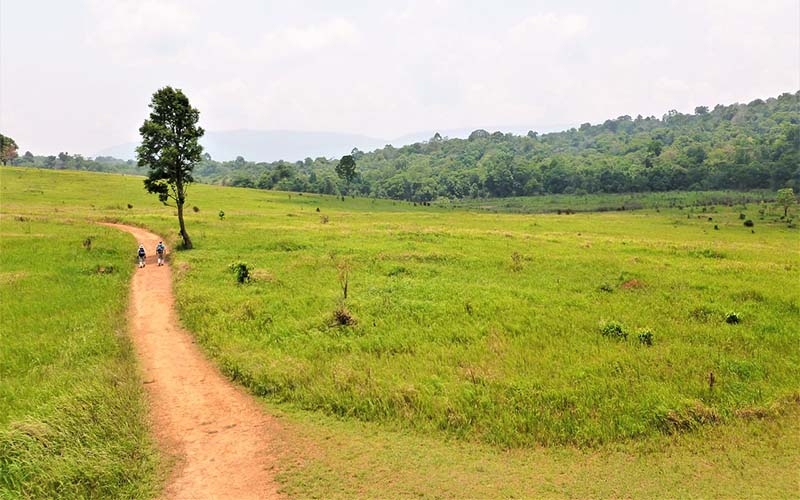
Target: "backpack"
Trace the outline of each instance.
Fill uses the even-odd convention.
[[[158,244],[156,248],[156,252],[159,254],[163,254],[165,249],[165,248],[162,244]]]
[[[138,251],[138,255],[141,257],[145,256],[145,252],[144,248],[139,248]]]

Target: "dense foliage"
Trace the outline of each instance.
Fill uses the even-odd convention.
[[[800,91],[746,104],[718,105],[711,109],[701,105],[692,115],[670,111],[661,118],[622,116],[594,125],[588,123],[566,131],[541,135],[531,131],[525,136],[477,130],[466,139],[447,139],[437,134],[429,141],[396,148],[390,145],[369,153],[354,150],[351,155],[357,164],[358,174],[348,183],[336,174],[337,159],[320,158],[293,162],[253,163],[239,157],[235,161],[217,162],[207,156],[195,169],[195,177],[200,181],[227,185],[332,194],[344,193],[425,202],[441,197],[467,198],[525,196],[544,194],[575,194],[691,190],[800,188]],[[115,168],[117,172],[130,172],[130,163],[104,163],[100,170]]]
[[[204,129],[197,126],[199,111],[192,107],[188,99],[181,90],[167,86],[155,92],[150,103],[151,113],[139,130],[142,138],[142,143],[137,149],[138,165],[149,169],[144,184],[146,191],[159,195],[159,199],[163,204],[173,203],[177,210],[183,248],[192,248],[191,240],[186,230],[183,212],[188,185],[194,182],[193,173],[194,167],[201,159],[203,149],[197,140],[204,135]]]

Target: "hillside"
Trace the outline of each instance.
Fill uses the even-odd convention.
[[[669,111],[662,118],[621,116],[595,125],[586,122],[578,128],[540,135],[532,131],[524,136],[476,129],[466,139],[448,138],[436,133],[430,140],[401,147],[388,146],[369,152],[352,149],[360,173],[350,186],[335,176],[336,159],[322,156],[312,159],[315,148],[309,147],[305,161],[252,162],[240,157],[233,161],[213,161],[213,154],[198,165],[194,175],[200,182],[244,187],[329,194],[347,194],[423,202],[445,197],[450,199],[568,194],[653,192],[680,190],[773,189],[787,186],[800,190],[800,92],[747,103],[695,108],[693,115]],[[58,157],[20,156],[13,164],[50,168],[88,170],[135,174],[144,172],[132,162],[103,157],[92,160],[63,154]],[[242,148],[254,138],[241,138]]]

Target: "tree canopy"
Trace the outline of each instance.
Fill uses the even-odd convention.
[[[194,181],[192,174],[195,165],[201,160],[203,149],[198,140],[204,133],[204,129],[198,126],[199,111],[191,106],[188,99],[181,90],[167,86],[155,92],[150,103],[151,113],[139,130],[142,138],[142,143],[137,149],[138,165],[150,168],[144,183],[148,192],[157,194],[161,202],[168,204],[172,202],[177,209],[181,236],[185,248],[191,248],[192,244],[185,227],[183,212],[188,185]]]
[[[0,159],[3,165],[7,165],[8,162],[12,162],[18,155],[17,151],[18,147],[15,141],[10,137],[0,134]]]
[[[464,139],[435,136],[430,140],[401,147],[388,146],[367,153],[354,149],[350,156],[358,163],[358,174],[349,179],[341,177],[336,169],[342,162],[322,157],[293,162],[214,161],[208,156],[197,164],[192,176],[204,182],[256,188],[336,194],[347,192],[362,195],[423,202],[437,198],[496,197],[551,194],[613,193],[681,190],[778,189],[789,187],[800,192],[800,92],[742,104],[698,106],[691,115],[672,110],[660,117],[622,116],[593,125],[589,123],[561,132],[540,134],[530,130],[525,136],[477,130]],[[131,164],[106,158],[89,161],[77,155],[62,158],[36,156],[34,165],[52,168],[72,168],[130,173]]]

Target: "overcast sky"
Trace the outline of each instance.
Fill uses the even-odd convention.
[[[15,138],[21,150],[39,154],[63,151],[91,155],[104,147],[135,140],[153,91],[166,84],[182,88],[201,113],[201,123],[207,130],[264,129],[354,132],[387,139],[422,130],[511,126],[542,126],[595,122],[625,114],[661,115],[668,110],[691,111],[696,105],[742,102],[800,90],[800,0],[550,1],[323,1],[293,2],[189,0],[70,1],[0,0],[0,131]]]

